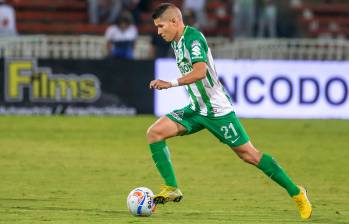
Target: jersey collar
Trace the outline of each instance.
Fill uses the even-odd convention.
[[[188,26],[186,25],[183,32],[181,37],[177,43],[174,39],[174,41],[176,44],[177,45],[181,42],[184,37],[185,34],[187,30]]]

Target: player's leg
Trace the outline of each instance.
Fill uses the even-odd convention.
[[[154,162],[160,174],[164,180],[165,186],[161,187],[161,192],[154,196],[154,204],[162,204],[168,201],[174,201],[179,202],[183,196],[177,185],[177,183],[168,147],[165,141],[165,139],[176,136],[186,131],[185,127],[178,123],[165,116],[160,118],[153,124],[148,128],[147,133],[147,138]]]
[[[298,187],[295,185],[284,171],[272,157],[265,153],[262,153],[253,146],[249,139],[249,137],[246,132],[239,120],[233,112],[227,115],[218,119],[212,120],[208,120],[206,125],[210,132],[211,132],[222,142],[226,144],[231,147],[238,156],[244,161],[250,164],[254,165],[260,169],[267,175],[280,185],[286,189],[291,196],[297,195],[300,191]]]
[[[248,142],[236,147],[232,147],[231,145],[231,149],[239,156],[240,160],[241,158],[244,162],[257,166],[262,156],[262,153],[255,148],[249,140]]]
[[[286,189],[290,196],[294,198],[301,195],[302,209],[300,209],[302,218],[309,218],[311,213],[311,206],[308,200],[307,200],[305,192],[292,181],[287,174],[270,155],[261,152],[252,145],[247,134],[239,120],[235,115],[235,113],[231,113],[227,115],[213,120],[204,118],[205,127],[221,141],[231,147],[236,154],[244,161],[257,167],[273,180],[285,189]]]
[[[165,185],[160,193],[154,196],[154,203],[158,204],[161,203],[165,203],[169,201],[179,202],[183,196],[181,192],[178,187],[170,157],[168,148],[165,142],[165,139],[179,135],[186,135],[194,133],[198,131],[202,130],[203,127],[199,124],[195,122],[195,112],[188,107],[180,109],[174,111],[161,118],[157,121],[148,129],[147,136],[150,147],[154,161],[159,171],[165,182]]]
[[[176,136],[181,134],[185,132],[186,130],[184,126],[170,119],[166,116],[164,116],[160,118],[149,127],[147,131],[147,139],[149,144],[150,144],[164,140],[168,138]]]
[[[232,150],[244,161],[257,167],[261,170],[269,177],[285,189],[291,197],[299,194],[300,190],[297,186],[289,177],[282,167],[269,155],[265,153],[262,153],[254,147],[250,141],[242,145],[236,146],[231,146]]]
[[[295,184],[276,160],[266,153],[262,153],[255,148],[250,141],[242,145],[236,146],[231,146],[232,150],[244,161],[257,167],[265,173],[269,177],[287,191],[289,195],[293,198],[297,205],[302,219],[308,219],[311,217],[312,209],[311,203],[307,197],[306,190],[302,187]]]
[[[167,186],[177,187],[177,183],[172,164],[168,147],[165,141],[165,139],[178,135],[184,132],[186,128],[165,116],[160,118],[153,124],[148,128],[147,133],[147,138],[152,155],[152,157],[158,170],[159,171]]]

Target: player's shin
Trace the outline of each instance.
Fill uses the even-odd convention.
[[[152,157],[158,170],[159,171],[167,186],[177,187],[176,177],[175,176],[174,171],[170,157],[169,151],[165,141],[158,141],[160,142],[156,142],[149,145],[152,155]]]
[[[277,162],[269,155],[264,153],[257,167],[273,180],[285,189],[286,189],[288,193],[291,197],[299,194],[300,190],[297,186],[290,178],[287,174]]]

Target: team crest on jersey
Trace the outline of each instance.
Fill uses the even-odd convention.
[[[178,62],[182,61],[184,57],[184,53],[182,49],[181,48],[179,49],[175,52],[176,56]]]
[[[175,50],[175,54],[177,61],[178,62],[182,61],[184,57],[184,53],[182,49],[182,46],[183,44],[181,40],[178,44],[176,49]]]

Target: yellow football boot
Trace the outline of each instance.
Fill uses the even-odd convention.
[[[158,194],[154,195],[153,200],[155,204],[164,204],[170,201],[176,202],[180,202],[183,197],[183,195],[180,190],[179,188],[168,186],[162,186],[161,188],[160,186],[161,192]]]
[[[312,212],[312,206],[307,196],[307,193],[304,187],[300,186],[298,186],[300,190],[300,193],[297,195],[293,196],[293,200],[294,200],[299,210],[300,215],[303,220],[310,219]]]

